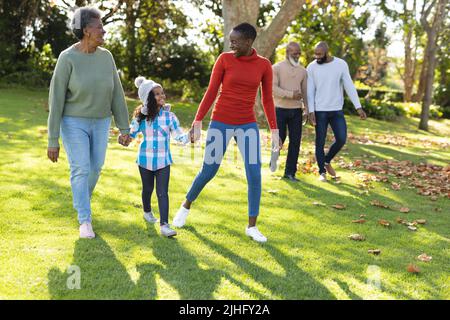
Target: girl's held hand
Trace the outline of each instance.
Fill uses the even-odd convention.
[[[57,162],[59,156],[59,152],[60,148],[58,147],[48,147],[47,154],[48,158],[53,162]]]

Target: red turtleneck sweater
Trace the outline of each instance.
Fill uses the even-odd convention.
[[[213,110],[211,119],[228,124],[245,124],[257,121],[254,112],[255,100],[258,88],[262,83],[262,100],[265,114],[271,130],[277,128],[273,97],[272,94],[272,67],[269,60],[258,55],[254,48],[252,54],[248,56],[235,57],[232,52],[222,53],[217,60],[213,68],[208,88],[201,102],[194,121],[201,121],[212,106],[221,85],[220,94]]]

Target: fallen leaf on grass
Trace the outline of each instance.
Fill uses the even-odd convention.
[[[432,259],[432,257],[427,255],[424,253],[423,253],[416,258],[419,260],[425,262],[430,262]]]
[[[390,227],[390,223],[386,220],[385,219],[381,219],[378,221],[380,225],[382,225],[386,227]]]
[[[389,206],[384,204],[377,200],[373,200],[372,202],[371,200],[371,205],[379,207],[386,208],[386,209],[390,207]]]
[[[424,219],[419,219],[412,221],[415,222],[418,224],[426,224],[426,220]]]
[[[357,241],[364,241],[365,239],[366,238],[362,235],[358,234],[353,234],[347,237],[349,238],[349,239]]]
[[[267,192],[271,194],[275,194],[278,193],[278,190],[268,190]]]
[[[408,226],[408,229],[411,231],[417,231],[417,227],[412,226]]]
[[[368,252],[370,254],[379,255],[381,252],[381,250],[379,249],[369,249]]]
[[[400,184],[393,182],[391,184],[392,189],[395,190],[400,190]]]
[[[367,216],[364,214],[360,214],[360,216],[358,217],[363,218]]]
[[[366,220],[364,219],[360,219],[356,220],[352,220],[352,223],[360,223],[361,224],[366,222]]]
[[[411,273],[419,273],[420,271],[419,267],[415,266],[417,265],[409,264],[407,268],[407,271]]]
[[[314,200],[313,205],[318,206],[325,206],[325,204],[315,201]]]
[[[331,206],[334,208],[340,210],[342,210],[346,208],[346,205],[342,204],[335,204]]]
[[[406,220],[405,220],[401,218],[397,217],[396,220],[397,223],[402,224],[406,224],[407,223]]]
[[[410,211],[410,209],[406,207],[401,207],[399,211],[403,213],[409,213]]]

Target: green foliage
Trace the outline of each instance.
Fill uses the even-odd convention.
[[[368,99],[360,98],[361,105],[369,117],[371,117],[382,120],[393,121],[405,116],[419,118],[421,113],[422,105],[421,103],[405,102],[395,102],[388,100],[386,95],[384,99]],[[440,107],[436,105],[430,105],[430,117],[433,119],[439,119],[445,116]],[[344,105],[344,111],[349,114],[357,114],[350,100],[345,96]]]
[[[0,6],[0,29],[9,31],[0,33],[0,76],[2,84],[17,84],[22,86],[39,87],[47,87],[56,61],[55,57],[73,41],[67,26],[67,17],[63,11],[46,1],[1,1]]]
[[[390,102],[382,100],[372,99],[366,99],[360,98],[361,105],[368,116],[376,119],[389,121],[393,121],[401,117],[407,115],[404,109]],[[356,114],[355,109],[348,97],[345,97],[344,102],[344,112],[350,114]]]
[[[357,1],[345,0],[347,1],[330,0],[328,1],[317,1],[313,6],[309,2],[304,5],[297,18],[288,29],[282,43],[286,43],[290,41],[297,41],[301,47],[301,59],[304,65],[306,65],[314,60],[313,53],[314,46],[320,41],[325,41],[329,44],[331,54],[344,59],[348,63],[351,74],[355,75],[358,67],[367,63],[367,54],[362,37],[363,33],[368,27],[368,19],[370,15],[369,11],[364,11],[357,17],[355,11],[357,5]],[[277,56],[284,58],[284,47],[282,53]]]
[[[419,118],[421,113],[422,105],[421,103],[409,102],[395,102],[397,103],[392,103],[397,107],[402,108],[405,112],[407,116]],[[433,119],[437,119],[442,118],[444,114],[443,113],[440,109],[440,106],[434,105],[430,105],[430,117]]]
[[[50,81],[57,60],[54,58],[50,44],[45,44],[40,51],[31,49],[29,58],[25,65],[24,70],[12,72],[2,77],[0,81],[4,84],[13,85],[18,85],[26,87],[47,87]]]

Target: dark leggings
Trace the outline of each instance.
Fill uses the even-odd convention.
[[[153,192],[154,186],[154,181],[156,177],[156,189],[158,201],[158,205],[160,214],[160,224],[162,225],[168,222],[169,201],[168,194],[168,190],[170,174],[170,165],[169,165],[161,169],[154,171],[149,170],[139,166],[139,171],[141,176],[142,184],[142,200],[144,212],[151,212],[151,196]]]

